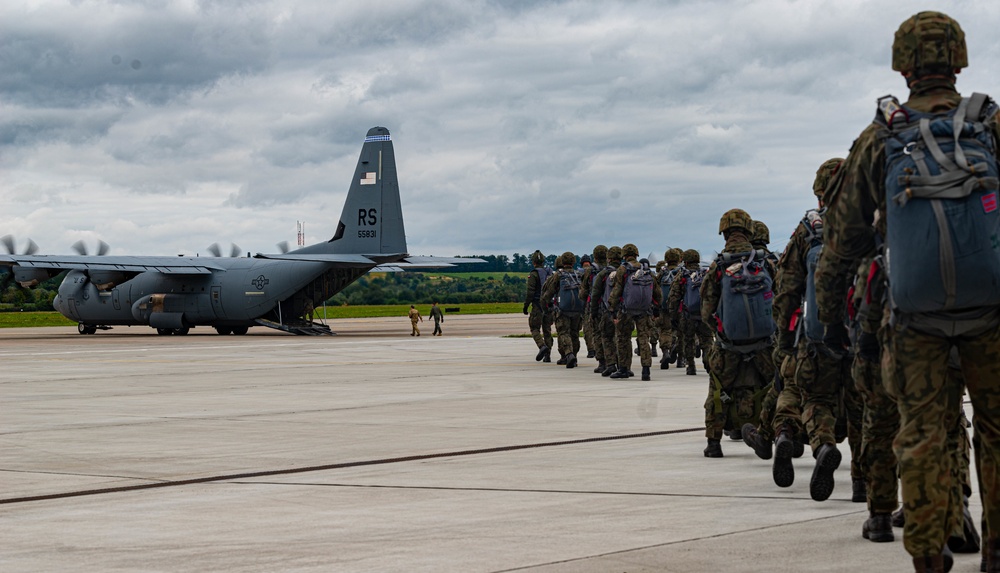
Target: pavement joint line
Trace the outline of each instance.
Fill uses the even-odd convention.
[[[21,503],[117,493],[226,481],[233,481],[263,477],[377,465],[495,453],[550,447],[668,435],[702,431],[702,427],[681,429],[612,436],[605,436],[510,446],[506,446],[406,456],[391,458],[338,463],[322,465],[211,476],[181,480],[169,480],[143,484],[55,493],[11,498],[0,498],[0,505]]]
[[[860,514],[868,514],[867,509],[796,521],[787,521],[783,523],[742,530],[728,532],[637,547],[554,561],[491,571],[490,573],[507,573],[532,569],[539,567],[584,561],[592,559],[624,554],[646,550],[714,539],[718,539],[732,536],[765,531],[811,523]]]

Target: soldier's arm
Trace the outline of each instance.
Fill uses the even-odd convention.
[[[624,273],[620,271],[615,273],[614,281],[609,298],[609,307],[613,315],[617,310],[619,301],[622,295],[624,284]]]
[[[546,280],[542,288],[540,299],[542,303],[543,308],[547,307],[547,302],[551,300],[555,295],[558,289],[559,280],[558,271],[549,276]]]
[[[653,303],[658,310],[661,305],[662,301],[662,295],[659,283],[656,279],[656,275],[654,273],[654,281],[653,286],[652,297]]]
[[[701,316],[703,323],[707,325],[714,334],[719,329],[715,317],[715,313],[721,298],[721,273],[725,271],[719,269],[714,261],[709,268],[701,287],[700,294],[702,303],[701,306]]]
[[[801,304],[805,294],[808,271],[806,264],[806,254],[810,247],[806,231],[801,223],[795,229],[777,266],[778,275],[775,281],[775,297],[773,303],[773,311],[776,324],[780,332],[787,332],[792,317]]]
[[[687,279],[682,279],[679,277],[675,277],[674,281],[671,285],[668,295],[668,301],[667,306],[668,314],[671,322],[678,321],[680,318],[680,306],[684,291],[684,282]]]
[[[884,189],[881,182],[884,169],[884,149],[876,140],[877,125],[871,124],[858,138],[841,168],[828,185],[824,198],[827,202],[827,209],[824,215],[824,245],[816,271],[818,317],[823,324],[834,324],[843,320],[848,289],[860,259],[875,250],[874,216],[880,202],[876,196]]]
[[[538,291],[539,285],[539,278],[536,270],[533,270],[528,273],[527,282],[526,295],[524,303],[526,306],[533,302],[535,293]]]

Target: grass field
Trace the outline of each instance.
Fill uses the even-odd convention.
[[[490,272],[468,272],[458,273],[436,272],[429,272],[423,273],[429,278],[433,278],[442,277],[456,279],[468,279],[472,278],[485,279],[493,279],[498,280],[502,279],[505,274],[511,277],[526,278],[529,273],[525,272],[507,272],[494,271]]]
[[[346,318],[359,318],[397,316],[406,316],[410,305],[374,305],[372,306],[354,306],[320,307],[315,310],[314,317],[331,319]],[[71,326],[75,324],[58,313],[54,312],[0,312],[0,328],[44,327],[51,326]],[[460,308],[460,314],[504,314],[521,312],[522,303],[469,303],[457,305],[441,304],[447,315],[449,308]],[[425,317],[429,315],[430,304],[417,304],[417,308]]]

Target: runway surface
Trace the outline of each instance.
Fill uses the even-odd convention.
[[[725,459],[702,457],[706,376],[654,369],[652,382],[610,380],[592,373],[593,359],[574,369],[535,362],[531,338],[504,337],[528,332],[522,315],[447,316],[442,337],[430,337],[433,322],[422,322],[423,337],[410,337],[406,318],[331,320],[335,337],[298,337],[256,328],[247,336],[218,336],[210,329],[195,329],[189,336],[157,336],[152,329],[132,327],[81,337],[74,328],[0,329],[0,571],[314,571],[607,572],[910,571],[899,529],[894,543],[874,544],[860,538],[866,504],[852,503],[846,458],[830,501],[815,503],[808,496],[811,457],[795,460],[796,482],[785,490],[773,485],[770,467],[741,442],[724,441]],[[978,571],[979,555],[958,555],[954,572]],[[977,494],[973,496],[973,516],[980,516]]]

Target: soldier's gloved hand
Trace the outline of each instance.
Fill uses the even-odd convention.
[[[524,315],[528,315],[529,313],[529,303],[525,303],[522,311]]]
[[[862,332],[859,337],[857,342],[858,350],[858,355],[864,360],[875,363],[879,362],[881,348],[876,335],[872,333]]]
[[[779,369],[785,358],[794,355],[794,347],[788,347],[776,346],[772,354],[772,359],[774,363]]]
[[[850,346],[850,341],[846,327],[842,322],[826,325],[824,334],[823,343],[827,350],[839,356],[843,356],[848,350]]]

